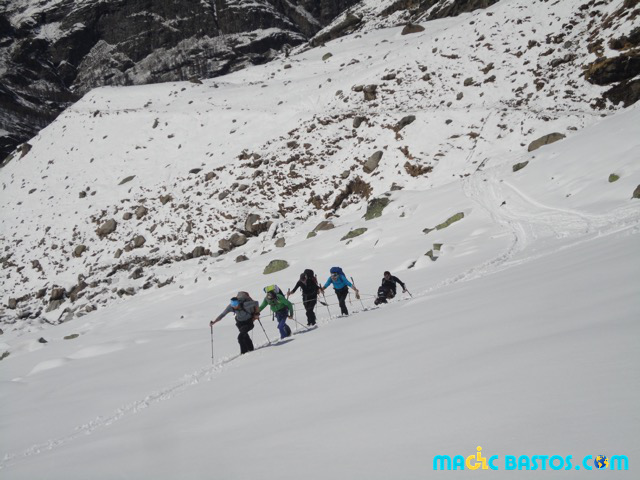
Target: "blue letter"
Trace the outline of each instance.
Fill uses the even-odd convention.
[[[547,455],[542,455],[538,457],[543,461],[541,462],[542,468],[540,469],[545,470],[546,470],[546,460],[550,457]]]
[[[453,470],[457,470],[459,468],[460,470],[464,470],[464,466],[465,460],[461,455],[455,455],[453,459]]]
[[[499,468],[493,464],[494,460],[497,460],[499,457],[496,455],[490,457],[488,462],[490,469],[494,470],[498,470]]]
[[[518,470],[524,470],[522,469],[528,470],[530,469],[529,458],[529,457],[525,455],[521,455],[518,459]]]
[[[571,461],[572,457],[572,455],[568,455],[565,459],[566,465],[565,470],[570,470],[572,467]]]
[[[434,457],[433,464],[433,469],[436,470],[440,469],[441,470],[445,470],[445,460],[446,462],[446,467],[447,471],[452,469],[451,462],[451,457],[448,455],[439,455]],[[439,468],[438,466],[438,462],[440,462]]]
[[[588,455],[583,458],[583,467],[587,470],[593,470],[589,463],[590,463],[589,460],[592,459],[592,455]]]
[[[506,455],[505,458],[505,470],[515,470],[516,468],[516,456]]]
[[[617,470],[622,470],[620,469],[628,470],[628,463],[629,461],[627,456],[625,455],[615,455],[611,457],[609,467],[612,470],[616,470],[614,462],[618,461],[618,466]],[[624,463],[623,468],[619,468],[623,465]]]
[[[561,470],[564,464],[564,460],[561,456],[557,455],[555,455],[551,457],[550,461],[550,465],[551,469],[556,470]],[[559,465],[557,466],[554,465],[554,460],[559,460]]]

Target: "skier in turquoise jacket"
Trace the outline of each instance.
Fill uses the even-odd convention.
[[[348,315],[349,313],[345,301],[348,294],[348,288],[350,287],[356,292],[356,298],[359,298],[359,290],[348,280],[340,267],[332,267],[330,271],[330,276],[327,280],[322,288],[323,292],[329,285],[333,284],[339,303],[342,315]]]

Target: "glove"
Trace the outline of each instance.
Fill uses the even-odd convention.
[[[214,320],[210,321],[210,327],[212,327],[213,326],[215,322],[213,321]]]

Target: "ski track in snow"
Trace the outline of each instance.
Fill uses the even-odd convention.
[[[499,179],[496,174],[480,171],[462,180],[462,190],[466,196],[485,210],[496,224],[500,225],[512,235],[512,241],[505,251],[493,258],[454,276],[450,277],[406,300],[413,300],[427,296],[440,289],[459,283],[481,278],[601,237],[619,233],[627,230],[631,233],[638,233],[638,211],[632,208],[620,209],[613,213],[613,222],[610,216],[585,214],[577,211],[548,206],[528,196],[513,185]],[[182,380],[166,388],[150,393],[140,400],[120,407],[107,416],[100,416],[73,429],[73,433],[36,444],[19,453],[8,453],[0,462],[1,470],[31,456],[55,449],[102,428],[107,427],[124,418],[161,402],[171,399],[203,381],[211,381],[234,361],[240,359],[241,354],[223,358],[212,366],[204,367],[193,373],[185,375]],[[573,238],[568,242],[540,253],[526,255],[521,258],[515,258],[535,241],[545,236],[557,239]],[[511,191],[519,201],[515,206],[499,207],[501,199]],[[337,314],[329,317],[318,317],[318,324],[328,324],[343,317]],[[259,345],[256,350],[287,342],[275,341]],[[351,315],[369,311],[381,307],[372,307],[352,311]],[[297,330],[294,335],[307,332],[314,328]]]

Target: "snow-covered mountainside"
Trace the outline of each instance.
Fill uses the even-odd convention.
[[[284,2],[277,0],[238,1],[234,0],[82,0],[1,0],[0,6],[0,155],[3,159],[17,144],[26,141],[53,120],[58,113],[95,86],[145,84],[197,78],[210,78],[253,64],[259,64],[270,60],[277,52],[305,42],[357,0],[292,0]]]
[[[622,1],[584,10],[578,2],[536,3],[510,1],[468,15],[424,23],[424,31],[406,34],[405,27],[370,29],[316,48],[307,48],[272,63],[233,74],[216,81],[174,83],[123,89],[94,89],[16,154],[2,172],[3,297],[9,307],[2,316],[4,322],[30,318],[35,326],[44,321],[54,323],[97,308],[118,297],[165,284],[175,275],[163,276],[153,267],[202,257],[201,262],[234,249],[217,260],[255,258],[288,241],[287,235],[311,232],[322,220],[340,224],[343,215],[364,208],[365,203],[397,189],[425,190],[462,178],[490,165],[533,159],[527,145],[543,136],[556,140],[603,119],[603,112],[594,108],[606,87],[595,86],[584,80],[583,68],[595,60],[586,38],[605,46],[635,28]],[[624,200],[633,193],[615,184]],[[601,16],[609,29],[592,21]]]
[[[497,454],[502,477],[508,478],[506,455],[559,455],[561,470],[546,464],[545,478],[581,478],[591,455],[627,456],[632,471],[640,460],[636,398],[640,392],[638,241],[640,233],[640,106],[613,99],[611,90],[633,97],[638,1],[601,2],[504,0],[458,17],[429,20],[446,3],[365,1],[284,57],[212,80],[94,89],[17,152],[1,171],[2,307],[0,346],[0,471],[7,479],[58,478],[430,478],[436,455]],[[252,334],[257,351],[238,357],[237,330],[230,316],[209,330],[209,324],[240,289],[261,300],[263,286],[276,283],[286,291],[305,268],[313,268],[323,283],[334,264],[344,268],[363,294],[347,302],[352,315],[340,319],[332,288],[317,309],[319,328],[307,332],[298,293],[293,338],[269,345],[278,335],[267,309]],[[372,304],[384,269],[405,281],[409,292],[376,309]],[[597,474],[608,479],[626,475],[610,469]],[[461,479],[472,472],[437,473]]]

